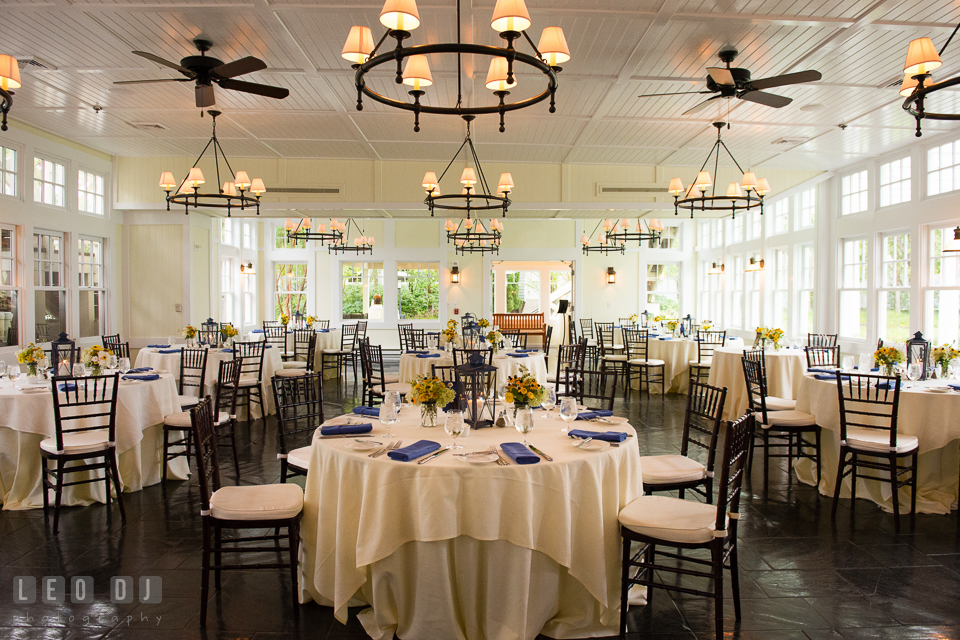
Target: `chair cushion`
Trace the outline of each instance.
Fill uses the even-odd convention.
[[[194,406],[199,403],[200,399],[199,397],[190,395],[179,395],[178,400],[181,408],[188,408]]]
[[[390,384],[399,383],[400,379],[399,375],[384,375],[384,384]]]
[[[108,440],[108,430],[97,430],[95,431],[90,431],[71,433],[65,433],[63,439],[64,453],[71,454],[75,454],[102,451],[109,449]],[[41,441],[40,445],[41,449],[50,453],[57,453],[57,442],[55,437],[50,437]]]
[[[557,381],[557,375],[552,373],[547,375],[547,379],[546,377],[547,382],[556,383]]]
[[[384,389],[387,391],[393,391],[398,392],[402,395],[409,395],[412,391],[412,386],[408,383],[402,383],[399,382],[395,383],[385,384]]]
[[[164,424],[169,427],[175,427],[189,429],[192,425],[189,411],[185,411],[177,413],[171,414],[164,417]],[[219,412],[216,425],[221,425],[226,423],[230,418],[229,414],[225,412]]]
[[[882,453],[888,453],[890,448],[890,436],[888,431],[858,427],[850,427],[847,431],[847,446],[860,450]],[[919,442],[916,436],[897,433],[896,444],[896,453],[908,453],[918,448]]]
[[[765,399],[766,406],[769,411],[791,411],[796,409],[796,400],[782,398],[771,396],[767,396]]]
[[[283,363],[283,368],[288,369],[305,369],[308,364],[304,361],[292,361]]]
[[[213,494],[210,499],[211,516],[218,519],[229,520],[268,520],[292,518],[301,512],[303,507],[303,491],[298,485],[291,483],[278,484],[235,486],[222,487]]]
[[[712,359],[707,358],[702,362],[698,360],[692,360],[688,361],[688,366],[695,366],[705,368],[710,368],[712,363]]]
[[[257,376],[252,374],[244,374],[240,377],[238,386],[242,388],[247,387],[253,387],[260,386],[260,382]]]
[[[709,542],[714,539],[714,533],[718,506],[663,496],[644,496],[634,500],[620,511],[618,518],[621,525],[637,533],[666,541],[692,544]]]
[[[687,482],[702,480],[705,476],[706,470],[704,465],[686,456],[673,454],[675,455],[641,456],[641,469],[644,484],[663,484]]]
[[[767,429],[774,427],[799,427],[816,426],[816,418],[811,414],[794,410],[778,411],[768,412],[767,419],[767,424],[763,424],[762,428]],[[761,419],[757,416],[758,421]]]
[[[303,470],[309,470],[312,446],[306,446],[291,451],[288,453],[287,460],[288,464]]]
[[[299,377],[307,375],[309,372],[305,369],[289,369],[283,368],[275,371],[274,375],[278,377]]]
[[[665,360],[655,359],[629,359],[627,363],[633,365],[654,366],[665,366]]]
[[[323,349],[322,352],[323,354],[334,355],[342,354],[347,356],[353,352],[349,350],[331,349]]]
[[[621,355],[604,355],[602,359],[607,361],[622,362],[626,362],[629,358],[625,355]]]

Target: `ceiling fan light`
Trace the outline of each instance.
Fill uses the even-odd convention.
[[[757,180],[755,175],[751,170],[743,174],[741,185],[742,190],[748,192],[755,189],[757,185]]]
[[[358,64],[364,63],[374,48],[374,44],[371,30],[365,26],[352,26],[348,35],[341,53],[343,58],[353,63]]]
[[[246,190],[250,186],[251,182],[248,175],[245,171],[238,171],[235,175],[234,183],[238,189],[242,190]]]
[[[508,82],[508,64],[506,58],[496,56],[491,59],[485,84],[486,88],[495,91],[504,91],[509,89],[515,87],[517,83],[515,74],[512,81]]]
[[[201,185],[205,183],[204,177],[201,170],[197,167],[190,168],[186,182],[193,188],[197,188]]]
[[[909,97],[913,93],[919,82],[914,76],[907,74],[904,78],[899,93],[903,97]]]
[[[438,188],[438,180],[436,175],[434,171],[429,171],[424,174],[422,185],[427,191],[433,190]]]
[[[159,183],[160,187],[167,191],[173,189],[177,184],[173,177],[172,172],[162,172]]]
[[[403,83],[414,87],[414,90],[419,90],[423,87],[431,86],[433,84],[432,75],[430,70],[428,61],[425,55],[414,55],[408,57],[402,73]]]
[[[254,178],[251,183],[250,187],[250,191],[258,197],[267,191],[261,178]]]
[[[755,189],[758,195],[763,196],[770,192],[771,188],[769,182],[764,178],[760,178],[758,181],[756,189]]]
[[[420,25],[420,18],[415,0],[386,0],[381,10],[380,19],[381,24],[392,30],[412,31]]]
[[[904,70],[904,74],[909,75],[928,74],[933,70],[941,66],[942,62],[930,38],[928,37],[923,37],[911,41],[909,45]]]
[[[708,171],[700,171],[697,176],[694,185],[697,189],[703,191],[707,187],[712,186],[712,181],[710,175]]]
[[[680,178],[676,177],[671,179],[669,186],[668,192],[675,197],[680,195],[684,191],[684,187]]]
[[[491,22],[491,27],[495,30],[499,32],[513,31],[517,32],[524,31],[530,27],[531,23],[530,16],[523,0],[497,0]]]
[[[544,27],[537,48],[550,66],[556,66],[570,60],[570,51],[564,34],[562,28],[555,26]]]
[[[22,86],[20,77],[18,61],[13,56],[5,55],[0,55],[0,86],[4,90],[18,89]]]
[[[475,171],[472,167],[465,167],[460,178],[460,182],[468,187],[474,186],[477,182],[477,179]]]

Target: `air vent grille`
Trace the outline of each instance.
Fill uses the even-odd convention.
[[[663,193],[666,191],[665,187],[659,186],[623,185],[611,185],[597,184],[597,196],[610,195],[639,194],[658,193]]]
[[[29,68],[48,70],[57,70],[56,66],[35,56],[17,56],[18,65],[20,69]]]
[[[342,192],[340,187],[299,188],[293,187],[278,187],[270,189],[270,192],[274,193],[301,194],[313,194],[334,195],[338,195]]]
[[[785,137],[775,140],[770,144],[777,145],[797,145],[805,142],[810,139],[807,137]]]
[[[168,129],[160,123],[142,122],[134,122],[130,124],[134,127],[144,131],[164,131]]]

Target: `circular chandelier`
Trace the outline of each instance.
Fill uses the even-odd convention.
[[[558,86],[557,74],[562,69],[559,65],[570,59],[569,50],[561,27],[545,27],[538,45],[534,45],[526,31],[532,24],[524,0],[497,0],[490,25],[506,43],[506,47],[499,47],[461,42],[460,0],[457,0],[457,42],[416,45],[404,47],[403,43],[421,23],[415,0],[385,0],[379,20],[388,30],[374,46],[372,31],[366,26],[352,26],[341,54],[356,70],[357,110],[363,110],[363,95],[385,105],[414,113],[414,132],[420,132],[420,113],[466,115],[500,114],[500,132],[505,131],[504,118],[505,113],[534,105],[550,98],[549,113],[555,113],[555,94]],[[455,106],[434,106],[421,103],[421,98],[433,81],[427,58],[429,54],[457,54],[458,98]],[[485,85],[500,100],[498,105],[470,107],[462,106],[462,67],[460,60],[462,54],[480,55],[491,58]],[[367,86],[366,75],[379,66],[396,63],[395,83],[413,87],[408,92],[413,102],[393,99],[374,91]],[[546,87],[542,92],[530,98],[513,102],[506,101],[510,89],[518,85],[514,67],[518,63],[540,70],[546,77]],[[513,43],[522,37],[529,43],[534,55],[516,51]],[[379,49],[389,35],[397,43],[393,50],[378,54]]]
[[[189,171],[187,177],[179,183],[175,181],[172,172],[162,171],[159,185],[166,193],[167,211],[171,204],[184,205],[185,214],[189,214],[190,208],[213,208],[226,209],[228,218],[234,209],[244,211],[248,208],[255,208],[258,216],[261,195],[266,191],[262,179],[256,177],[251,181],[245,171],[234,172],[216,136],[216,117],[222,113],[216,109],[207,111],[213,119],[212,136]],[[201,169],[197,166],[204,155],[212,146],[213,151],[218,185],[221,179],[219,161],[221,154],[233,180],[224,181],[218,192],[200,192],[200,186],[206,183]],[[176,194],[171,191],[179,184]]]
[[[11,89],[16,89],[22,87],[19,71],[19,63],[15,57],[7,55],[0,55],[0,113],[2,113],[2,121],[0,121],[0,131],[8,131],[7,115],[12,107],[14,93]]]
[[[585,256],[591,253],[601,253],[605,255],[612,253],[625,254],[626,239],[620,239],[613,240],[608,236],[608,232],[615,229],[615,225],[609,220],[601,220],[597,224],[593,232],[596,233],[602,224],[605,230],[597,234],[597,244],[592,244],[589,236],[585,234],[581,237],[582,250]]]
[[[455,247],[455,252],[459,254],[478,253],[498,253],[502,237],[503,225],[499,219],[491,218],[489,222],[489,228],[485,228],[482,221],[466,218],[455,224],[451,219],[446,220],[444,229],[447,233],[448,243],[452,242]]]
[[[899,92],[905,99],[901,107],[916,119],[916,137],[921,137],[921,121],[925,118],[936,120],[955,121],[960,119],[960,114],[950,113],[930,112],[925,109],[925,98],[938,91],[960,84],[960,75],[937,83],[925,84],[932,77],[930,72],[942,66],[941,57],[960,27],[959,23],[938,53],[929,37],[918,38],[910,42],[904,68],[905,76]]]
[[[747,211],[758,207],[762,216],[764,197],[770,190],[770,185],[765,178],[757,179],[752,171],[744,171],[721,138],[722,129],[730,125],[725,122],[715,122],[711,124],[717,128],[717,139],[711,148],[694,182],[689,189],[685,189],[680,178],[676,177],[672,178],[668,190],[674,197],[675,215],[679,213],[679,209],[689,210],[691,219],[695,210],[725,214],[729,212],[735,217],[737,211]],[[730,182],[725,196],[718,196],[709,171],[704,169],[713,155],[714,159],[714,175],[717,175],[721,146],[743,175],[741,182]],[[711,195],[705,195],[709,189]]]
[[[605,220],[604,229],[607,240],[613,242],[628,242],[637,241],[639,245],[646,241],[659,241],[664,228],[662,223],[657,219],[652,219],[648,221],[642,221],[638,219],[635,228],[628,219],[624,218],[620,223],[620,231],[617,230],[617,222],[613,220]]]
[[[331,229],[335,227],[339,234],[339,238],[328,241],[328,253],[355,253],[359,254],[366,253],[372,253],[373,247],[375,240],[373,236],[366,236],[361,228],[352,219],[348,219],[347,223],[331,220]],[[355,234],[351,243],[350,239],[350,230],[351,226],[354,230]]]
[[[313,221],[309,218],[303,218],[296,222],[288,218],[285,223],[286,236],[288,240],[299,241],[305,241],[314,240],[322,243],[339,241],[343,236],[343,229],[340,227],[345,227],[344,223],[339,222],[335,219],[331,219],[329,225],[329,231],[324,223],[318,223],[314,228]]]

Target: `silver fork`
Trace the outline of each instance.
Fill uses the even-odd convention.
[[[496,446],[493,446],[493,451],[497,454],[498,458],[497,462],[499,466],[509,466],[509,462],[503,459],[503,457],[499,450]]]
[[[379,456],[390,450],[396,440],[387,446],[383,448],[379,449],[368,455],[368,457],[374,458]]]

